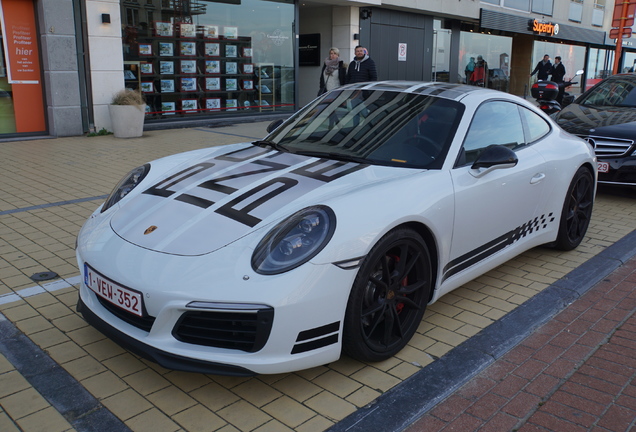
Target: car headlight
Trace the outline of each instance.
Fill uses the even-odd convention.
[[[276,226],[263,238],[254,251],[252,258],[252,267],[257,273],[269,275],[282,273],[297,267],[308,261],[320,252],[330,240],[335,230],[336,220],[334,212],[326,206],[317,206],[304,209],[296,213]]]
[[[150,164],[146,164],[136,168],[131,171],[125,176],[122,179],[115,187],[107,199],[102,208],[101,212],[105,211],[114,205],[122,199],[136,187],[143,180],[150,170]]]

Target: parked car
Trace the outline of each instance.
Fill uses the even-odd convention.
[[[598,161],[598,182],[605,184],[636,186],[636,73],[612,75],[585,92],[571,104],[554,116],[557,124],[565,130],[586,140],[594,146]]]
[[[498,68],[488,69],[488,86],[489,88],[502,91],[507,92],[509,88],[509,78],[506,74],[503,69]]]
[[[560,130],[553,121],[528,102],[515,96],[472,86],[438,83],[386,81],[343,86],[318,98],[279,125],[272,124],[264,140],[198,150],[166,157],[139,167],[124,177],[106,200],[88,219],[78,235],[77,258],[83,276],[77,308],[89,323],[125,347],[168,368],[216,374],[245,375],[288,372],[334,362],[344,353],[363,362],[390,359],[407,344],[420,324],[427,304],[532,247],[548,244],[569,251],[582,241],[590,220],[595,192],[596,162],[589,144]]]

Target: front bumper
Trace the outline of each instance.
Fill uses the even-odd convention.
[[[608,158],[598,159],[599,164],[604,162],[609,164],[609,172],[606,173],[598,172],[598,183],[603,184],[611,184],[636,186],[636,157],[631,156],[627,157],[606,159]]]
[[[187,372],[235,376],[252,376],[257,373],[241,367],[199,360],[186,357],[167,352],[141,342],[110,325],[89,309],[84,303],[80,297],[77,304],[77,311],[81,313],[87,322],[106,336],[124,348],[144,358],[152,361],[168,369],[178,370]]]

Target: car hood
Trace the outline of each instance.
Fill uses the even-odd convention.
[[[378,183],[413,174],[422,170],[369,165],[283,153],[245,144],[232,146],[201,156],[172,168],[159,177],[141,184],[115,208],[110,224],[115,233],[125,240],[146,249],[177,255],[201,255],[215,251],[255,231],[279,221],[308,206],[328,203],[329,199]],[[168,162],[169,158],[162,160],[164,166]]]
[[[577,135],[602,135],[611,131],[619,131],[630,128],[633,132],[636,120],[636,109],[629,107],[603,107],[583,106],[576,104],[571,104],[561,111],[556,117],[557,124],[567,132]],[[618,127],[615,125],[623,125]]]

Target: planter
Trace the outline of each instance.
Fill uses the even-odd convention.
[[[145,114],[145,104],[143,105],[109,105],[109,109],[114,135],[117,138],[128,138],[141,137],[143,134],[143,129]]]

